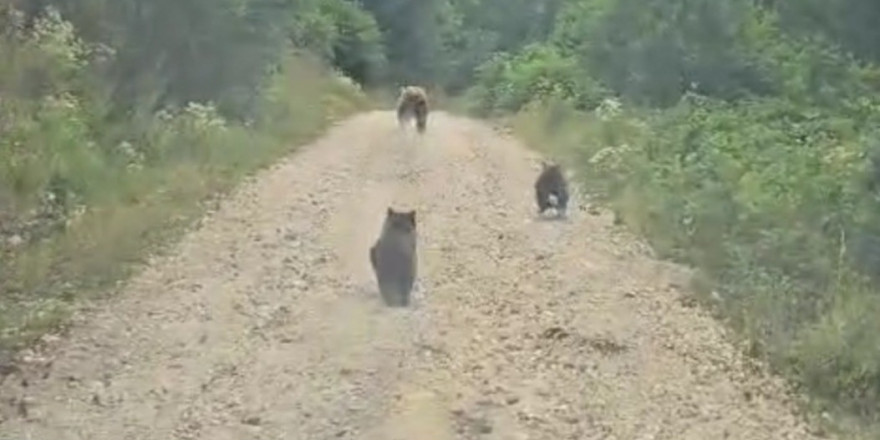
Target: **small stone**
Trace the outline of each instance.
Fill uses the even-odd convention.
[[[260,417],[258,416],[250,416],[245,418],[242,422],[247,425],[256,426],[261,425],[262,421]]]

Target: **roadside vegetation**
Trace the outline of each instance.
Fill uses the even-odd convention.
[[[288,16],[289,29],[256,26],[268,11],[228,9],[240,2],[224,1],[226,11],[215,2],[154,2],[147,11],[141,1],[115,1],[29,2],[20,6],[0,1],[0,137],[0,350],[20,347],[62,324],[81,300],[108,291],[141,260],[174,237],[202,213],[213,197],[231,188],[245,176],[292,151],[295,146],[322,132],[335,119],[365,107],[366,101],[359,87],[313,54],[296,48],[291,41],[297,30],[296,10]]]

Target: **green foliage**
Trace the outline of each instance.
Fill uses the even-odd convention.
[[[490,61],[480,67],[477,73],[477,85],[469,91],[471,103],[475,104],[473,110],[481,114],[490,114],[494,112],[515,111],[531,100],[558,97],[570,101],[578,108],[591,108],[598,104],[600,98],[606,93],[603,88],[590,78],[583,75],[574,60],[564,57],[554,46],[544,45],[532,45],[515,54],[500,53]]]
[[[783,18],[783,25],[795,32],[807,35],[820,35],[834,42],[860,58],[875,62],[880,61],[880,50],[875,43],[880,37],[880,30],[876,25],[880,17],[880,4],[870,0],[806,0],[795,3],[777,2],[773,6]]]
[[[278,68],[290,42],[324,56],[326,60],[359,81],[367,81],[384,70],[385,58],[379,32],[374,19],[355,4],[344,0],[218,0],[159,0],[148,2],[137,0],[43,0],[36,2],[22,2],[29,12],[28,19],[41,16],[44,4],[57,7],[87,41],[108,48],[111,53],[102,64],[91,66],[101,72],[103,93],[112,98],[108,110],[115,114],[126,114],[132,111],[154,111],[166,106],[184,106],[190,101],[215,103],[224,116],[238,120],[252,119],[259,105],[259,94],[270,72]]]
[[[591,96],[603,88],[631,103],[656,107],[674,106],[687,93],[691,92],[728,101],[757,97],[782,96],[809,105],[841,105],[843,101],[876,92],[880,76],[876,67],[860,65],[825,41],[784,32],[780,27],[778,14],[745,2],[735,0],[687,2],[687,7],[677,2],[621,0],[573,0],[565,3],[559,12],[552,34],[545,44],[552,45],[568,64],[575,63],[578,77],[586,77]],[[481,75],[476,80],[476,88],[486,90],[514,87],[503,75]],[[498,70],[498,59],[489,59],[478,71]]]
[[[397,82],[408,83],[431,84],[437,82],[436,70],[439,65],[441,52],[440,31],[441,14],[444,10],[444,0],[360,0],[363,7],[374,15],[382,32],[383,40],[390,62],[388,76]]]
[[[326,61],[335,65],[344,73],[360,83],[374,85],[384,77],[387,66],[387,60],[381,34],[375,19],[356,4],[343,0],[318,1],[311,0],[299,2],[293,14],[289,31],[292,41],[300,47],[309,49],[314,53],[321,55]]]
[[[415,83],[443,88],[452,92],[458,92],[469,86],[474,76],[476,67],[492,57],[495,52],[516,50],[536,40],[543,39],[551,30],[556,14],[564,0],[359,0],[358,4],[374,15],[381,30],[389,66],[385,80],[393,84]]]
[[[536,41],[542,41],[552,29],[557,12],[563,4],[563,0],[450,0],[446,15],[452,18],[441,24],[443,49],[442,78],[441,84],[450,91],[457,92],[471,84],[480,64],[492,58],[495,52],[512,52]]]
[[[189,101],[151,111],[150,93],[142,96],[132,105],[136,112],[108,117],[108,110],[119,104],[100,84],[116,73],[100,69],[114,53],[98,43],[85,43],[55,9],[49,8],[29,23],[24,15],[9,9],[0,19],[6,26],[0,40],[0,53],[7,62],[0,66],[0,296],[0,350],[29,341],[60,323],[81,296],[99,292],[123,277],[132,266],[201,212],[201,203],[234,185],[240,178],[290,151],[291,146],[316,134],[333,119],[363,107],[363,96],[356,85],[310,58],[287,49],[278,54],[271,73],[262,78],[252,100],[248,123],[231,118],[210,102]]]

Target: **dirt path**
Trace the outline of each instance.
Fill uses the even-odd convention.
[[[170,255],[155,260],[114,299],[83,316],[72,331],[30,361],[25,372],[7,377],[0,387],[0,438],[13,440],[241,439],[495,440],[624,439],[815,439],[792,413],[793,405],[777,381],[756,370],[725,341],[720,325],[682,298],[686,274],[679,268],[652,260],[632,239],[612,228],[608,215],[591,216],[576,205],[565,222],[536,220],[531,186],[539,167],[535,155],[477,122],[434,113],[425,138],[399,133],[391,112],[376,112],[357,116],[235,193]],[[413,309],[397,310],[382,307],[366,255],[388,206],[418,209],[420,275]]]

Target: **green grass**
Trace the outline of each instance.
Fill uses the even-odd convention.
[[[0,144],[0,156],[7,158],[4,177],[0,179],[0,201],[7,200],[7,225],[26,224],[33,209],[46,209],[41,197],[58,187],[52,194],[68,195],[62,203],[48,204],[51,221],[43,219],[46,227],[21,226],[19,236],[26,238],[21,246],[0,245],[0,349],[17,349],[30,343],[48,331],[58,330],[83,301],[109,292],[132,273],[145,258],[175,240],[209,205],[211,200],[227,192],[240,181],[322,133],[330,123],[368,106],[366,97],[308,59],[293,56],[273,79],[265,95],[261,117],[248,126],[229,123],[216,115],[210,107],[193,106],[172,114],[149,117],[120,126],[104,127],[89,121],[87,104],[70,97],[69,102],[39,110],[32,103],[23,102],[1,109],[21,121]],[[101,139],[113,133],[114,143]]]

